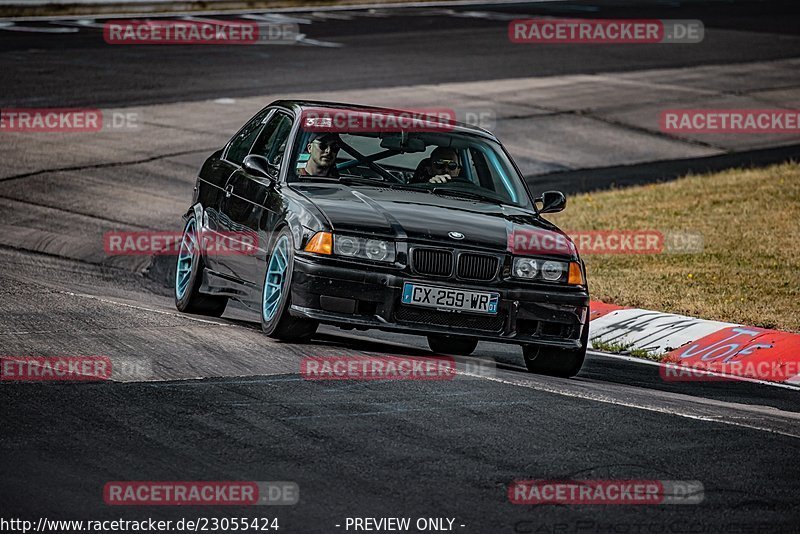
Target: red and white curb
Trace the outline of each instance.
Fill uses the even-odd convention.
[[[766,381],[800,385],[800,334],[789,333],[737,324],[699,319],[680,315],[633,308],[628,308],[592,301],[590,317],[590,340],[625,346],[629,349],[638,349],[664,356],[662,374],[666,381],[714,380],[729,375]],[[683,367],[691,369],[692,373],[682,374]]]

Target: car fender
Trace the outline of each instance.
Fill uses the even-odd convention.
[[[284,224],[288,225],[293,236],[295,249],[300,251],[306,245],[313,235],[319,231],[331,231],[329,223],[316,206],[306,198],[300,195],[299,198],[292,196],[287,196],[287,204],[286,217]]]
[[[183,217],[185,223],[194,214],[195,219],[199,222],[201,226],[204,226],[203,215],[203,209],[202,204],[198,202],[189,208]]]

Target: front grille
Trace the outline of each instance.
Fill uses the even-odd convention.
[[[446,250],[421,248],[413,249],[412,257],[414,269],[417,273],[438,276],[449,276],[452,272],[452,268],[453,256],[451,252]]]
[[[424,324],[445,327],[459,328],[492,332],[498,332],[503,328],[504,318],[500,314],[496,315],[468,315],[461,313],[451,313],[432,310],[420,309],[404,306],[399,306],[395,312],[395,321],[403,323],[407,323]]]
[[[469,280],[486,281],[494,279],[497,271],[498,263],[498,259],[493,256],[478,254],[464,253],[459,256],[458,263],[458,276],[463,279]]]

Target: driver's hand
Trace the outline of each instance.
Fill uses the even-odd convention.
[[[445,174],[443,175],[436,175],[429,179],[429,183],[445,183],[453,179],[452,178],[449,174]]]

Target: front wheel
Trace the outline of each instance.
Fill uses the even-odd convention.
[[[261,320],[262,330],[270,337],[285,341],[300,341],[308,339],[317,331],[318,322],[311,320],[292,317],[289,311],[291,304],[291,288],[294,260],[294,248],[292,244],[292,237],[288,228],[283,228],[278,235],[270,257],[268,261],[262,293]]]
[[[547,347],[523,346],[523,354],[528,371],[532,373],[568,378],[572,377],[578,374],[583,364],[585,358],[586,348],[576,351],[572,351]]]
[[[523,355],[528,372],[546,375],[567,378],[577,375],[581,369],[585,359],[588,341],[588,325],[584,325],[581,337],[582,348],[575,350],[560,349],[550,347],[530,345],[523,345]]]
[[[187,222],[182,237],[177,262],[174,290],[175,303],[178,310],[188,313],[193,313],[217,317],[222,315],[226,307],[228,299],[225,297],[200,294],[199,289],[202,282],[202,275],[204,267],[200,244],[201,238],[196,219],[193,215]]]
[[[470,355],[475,349],[478,343],[478,339],[474,338],[443,335],[434,335],[432,334],[427,336],[428,344],[432,351],[439,354],[452,354],[466,356]]]

